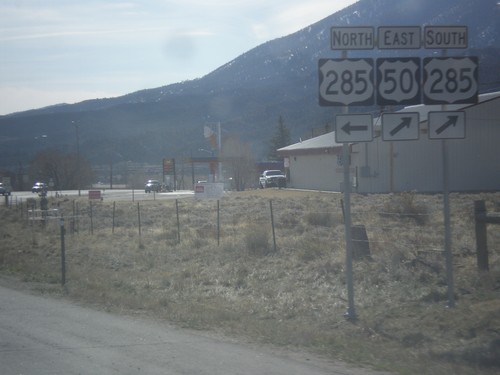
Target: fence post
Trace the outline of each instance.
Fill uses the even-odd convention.
[[[138,219],[138,223],[139,237],[141,237],[141,223],[140,206],[138,201],[137,203],[137,207]]]
[[[112,234],[114,234],[115,222],[115,209],[116,203],[114,200],[113,205],[112,222]]]
[[[66,281],[66,275],[65,254],[65,232],[64,223],[64,219],[61,215],[60,222],[60,229],[61,249],[61,283],[64,288]]]
[[[476,243],[477,264],[480,271],[489,271],[489,264],[487,244],[487,237],[486,214],[486,208],[484,200],[478,200],[474,202],[475,223]]]
[[[275,254],[277,250],[276,243],[276,239],[275,232],[274,219],[272,203],[272,200],[270,200],[269,203],[270,203],[270,207],[271,223],[272,227],[273,243],[273,247]]]
[[[92,236],[93,234],[93,209],[92,202],[90,199],[89,203],[90,213],[90,232]]]
[[[220,202],[221,201],[217,200],[217,238],[218,246],[220,246]]]
[[[177,236],[178,242],[180,245],[180,227],[179,212],[178,199],[175,200],[176,210],[177,228]]]

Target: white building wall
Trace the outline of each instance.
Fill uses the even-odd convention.
[[[443,181],[442,154],[443,144],[442,140],[429,140],[427,131],[420,133],[420,139],[413,141],[382,141],[380,137],[375,138],[373,142],[362,144],[353,145],[352,163],[358,168],[358,192],[396,192],[403,191],[438,192],[443,190]],[[477,191],[500,190],[500,99],[495,99],[466,109],[466,139],[451,139],[445,141],[448,152],[449,187],[451,191]],[[422,130],[427,128],[427,121],[420,124]]]
[[[309,155],[301,155],[291,156],[289,161],[290,163],[289,173],[290,177],[289,187],[315,190],[336,191],[340,189],[342,178],[342,174],[337,173],[337,155],[333,154],[322,154],[316,155],[313,154]]]

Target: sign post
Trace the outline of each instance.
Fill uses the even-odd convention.
[[[424,58],[424,104],[442,104],[442,111],[446,111],[446,104],[471,103],[477,103],[478,85],[477,58],[466,57],[462,58],[447,58],[447,49],[454,48],[467,48],[468,43],[467,28],[463,26],[427,26],[424,30],[424,44],[426,49],[442,49],[442,58]],[[448,129],[455,127],[460,121],[461,115],[457,113],[445,114],[448,118],[443,121],[443,114],[439,115],[429,113],[428,125],[430,139],[440,138],[442,145],[443,191],[443,209],[445,237],[444,242],[444,248],[446,264],[448,307],[455,308],[453,268],[453,256],[451,246],[451,235],[449,189],[449,159],[446,139],[450,133]],[[464,136],[449,136],[453,138],[465,138],[465,116],[463,116],[463,133],[460,129],[457,133]]]
[[[347,50],[354,50],[373,49],[375,45],[375,33],[373,27],[331,27],[331,50],[341,50],[342,59],[319,59],[319,101],[321,106],[343,106],[342,114],[336,117],[336,128],[335,135],[338,142],[343,144],[342,148],[344,204],[344,216],[346,251],[346,280],[348,296],[348,308],[345,315],[348,320],[356,320],[356,315],[354,303],[353,268],[352,264],[353,258],[350,193],[351,188],[350,179],[350,147],[349,142],[356,142],[371,141],[373,137],[372,132],[373,125],[370,115],[360,115],[348,116],[349,105],[373,105],[375,96],[374,73],[374,66],[373,59],[347,59]]]

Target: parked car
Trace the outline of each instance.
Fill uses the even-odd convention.
[[[10,186],[6,185],[2,183],[0,183],[0,194],[4,196],[9,195],[11,194],[11,190]]]
[[[41,182],[37,182],[33,185],[32,189],[32,193],[38,193],[47,192],[48,188],[47,184]]]
[[[277,187],[282,188],[286,187],[286,177],[284,173],[282,171],[278,170],[267,170],[262,173],[262,174],[259,179],[259,182],[260,188],[265,188],[273,186]]]
[[[162,186],[160,182],[157,180],[148,180],[145,184],[145,192],[147,193],[154,192],[159,192],[162,190]]]

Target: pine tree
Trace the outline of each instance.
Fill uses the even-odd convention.
[[[268,155],[268,160],[278,160],[279,158],[277,154],[277,149],[287,146],[291,143],[291,138],[289,129],[286,126],[282,117],[280,115],[274,136],[270,140],[270,147]]]

